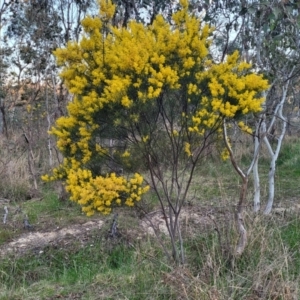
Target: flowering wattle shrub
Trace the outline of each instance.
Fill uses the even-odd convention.
[[[74,99],[68,106],[68,116],[59,118],[50,133],[56,136],[58,149],[64,154],[64,162],[49,175],[42,176],[44,180],[63,180],[72,200],[82,205],[83,211],[90,215],[97,211],[108,214],[113,206],[125,204],[132,207],[150,187],[143,185],[143,177],[137,173],[130,179],[108,172],[104,175],[101,169],[102,162],[112,155],[109,145],[103,141],[110,138],[125,140],[137,145],[141,152],[154,151],[153,141],[164,132],[172,144],[178,145],[177,149],[187,160],[195,158],[195,150],[208,131],[221,132],[222,120],[240,118],[245,114],[259,112],[264,99],[259,94],[268,87],[267,81],[260,75],[251,72],[249,63],[239,62],[239,53],[235,52],[227,57],[226,62],[214,63],[209,52],[212,28],[188,13],[188,0],[180,0],[182,9],[173,14],[171,25],[161,15],[157,16],[152,25],[147,26],[132,20],[125,29],[111,26],[111,20],[114,14],[114,6],[111,1],[99,0],[100,8],[99,16],[93,17],[88,16],[82,22],[84,35],[79,42],[69,42],[67,47],[55,51],[58,65],[63,67],[60,75],[70,92],[74,94]],[[120,162],[126,163],[131,155],[131,147],[123,147],[116,152]],[[238,125],[243,131],[252,132],[240,119]],[[168,125],[162,129],[159,125],[161,119]]]

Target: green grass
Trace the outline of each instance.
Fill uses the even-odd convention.
[[[282,290],[283,286],[288,286],[291,290],[299,284],[300,274],[296,272],[300,262],[300,255],[295,255],[299,237],[299,217],[293,216],[287,226],[282,226],[283,220],[274,218],[268,219],[258,219],[254,221],[255,228],[249,229],[249,244],[241,257],[234,259],[226,254],[226,230],[230,235],[230,242],[234,241],[234,227],[230,225],[219,229],[224,247],[220,247],[218,236],[215,231],[197,233],[189,236],[185,241],[187,264],[183,267],[176,267],[167,261],[161,249],[154,238],[148,237],[138,240],[124,232],[122,237],[115,241],[104,237],[105,230],[98,232],[98,237],[83,246],[75,242],[64,248],[59,245],[46,247],[42,252],[32,252],[22,256],[12,256],[1,259],[0,287],[0,299],[52,299],[59,298],[68,299],[71,295],[81,297],[78,299],[185,299],[185,293],[189,294],[190,299],[214,299],[209,297],[215,292],[219,295],[219,299],[255,299],[254,295],[264,288],[265,293],[262,299],[273,299],[271,295],[277,295],[279,299],[292,299]],[[269,286],[272,280],[276,282],[276,286]],[[247,228],[251,226],[247,220]]]
[[[60,201],[57,196],[54,192],[49,191],[45,192],[45,196],[40,200],[26,201],[22,206],[22,210],[27,214],[29,219],[33,224],[36,223],[43,222],[43,219],[47,219],[51,218],[54,222],[52,223],[59,222],[64,219],[67,223],[73,217],[77,218],[80,214],[80,207],[72,202],[70,201]]]
[[[35,289],[37,283],[45,284],[49,287],[59,287],[59,289],[54,289],[48,288],[47,297],[56,296],[65,296],[69,294],[71,289],[74,292],[82,292],[82,286],[85,286],[85,295],[80,299],[93,299],[100,290],[107,295],[102,299],[126,299],[127,296],[131,299],[152,299],[153,293],[148,292],[159,283],[162,272],[168,270],[161,262],[165,260],[161,252],[160,257],[156,256],[153,261],[149,260],[143,249],[136,248],[131,245],[128,245],[123,241],[112,246],[110,240],[105,241],[101,240],[93,244],[93,246],[88,245],[82,248],[73,245],[72,250],[58,249],[51,247],[46,248],[43,253],[32,254],[21,257],[12,257],[6,258],[1,261],[1,266],[0,281],[5,288],[1,294],[0,299],[14,299],[7,296],[9,290],[17,291],[13,295],[22,295],[22,291],[26,290],[28,292]],[[170,291],[162,286],[156,293],[169,295]]]
[[[298,164],[299,166],[300,160],[300,145],[299,141],[293,141],[285,143],[284,143],[280,152],[277,163],[278,166],[282,166],[282,165],[286,166],[293,167]]]
[[[23,202],[17,201],[18,202],[13,201],[7,205],[9,212],[7,222],[0,230],[0,245],[13,239],[23,233],[27,233],[26,229],[23,228],[23,220],[27,215],[29,223],[33,226],[34,230],[47,231],[53,230],[54,228],[61,227],[80,222],[86,222],[90,219],[82,214],[79,206],[69,201],[60,201],[54,192],[49,191],[44,193],[44,197],[40,199],[34,199]]]
[[[292,218],[292,220],[288,223],[283,226],[281,230],[282,234],[282,239],[284,243],[288,248],[289,255],[290,255],[293,262],[290,269],[290,273],[294,275],[295,277],[299,276],[300,272],[300,251],[299,247],[300,235],[300,219],[298,218]]]

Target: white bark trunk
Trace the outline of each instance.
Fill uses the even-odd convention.
[[[267,133],[266,126],[265,117],[266,106],[267,92],[263,92],[263,97],[265,98],[265,102],[262,104],[263,112],[259,115],[259,119],[256,123],[254,142],[255,155],[253,157],[253,170],[254,188],[253,211],[257,213],[260,209],[260,182],[258,166],[258,159],[259,155],[260,145],[264,136],[266,136],[266,131]]]
[[[257,153],[257,157],[253,165],[253,170],[254,188],[254,209],[253,207],[254,212],[258,212],[260,209],[260,182],[258,168],[258,155]],[[259,132],[259,128],[255,137],[255,149],[259,150],[257,149],[260,147]]]
[[[276,163],[275,156],[273,156],[272,159],[270,166],[269,174],[268,179],[269,190],[268,193],[268,201],[266,207],[264,211],[264,214],[269,214],[271,211],[273,206],[275,187],[275,179],[274,179],[276,167]]]
[[[276,107],[273,119],[271,123],[271,126],[273,126],[275,118],[279,118],[281,120],[282,124],[281,128],[281,132],[278,138],[277,145],[275,151],[271,151],[271,146],[269,142],[265,136],[264,140],[268,148],[271,155],[271,160],[269,174],[268,178],[269,190],[268,201],[266,207],[264,211],[264,214],[269,214],[271,211],[273,206],[275,190],[275,180],[276,162],[278,158],[281,149],[282,143],[284,137],[286,132],[286,128],[287,124],[286,119],[283,115],[283,106],[286,100],[289,81],[282,87],[283,91],[281,100]]]
[[[254,188],[254,205],[253,210],[254,212],[258,212],[260,209],[260,182],[258,168],[258,161],[255,162],[253,169]]]
[[[49,103],[48,94],[48,90],[46,89],[46,104],[47,122],[47,131],[49,132],[51,128],[52,124],[51,123],[51,119]],[[50,134],[48,134],[47,139],[48,144],[49,160],[49,167],[52,167],[53,165],[53,156],[52,145],[51,138]],[[56,92],[54,82],[53,81],[54,93],[55,94]],[[52,80],[54,80],[53,77]]]
[[[236,249],[236,255],[241,255],[244,251],[245,248],[247,244],[247,231],[244,225],[243,217],[242,212],[238,212],[236,217],[237,221],[238,230],[240,235]]]

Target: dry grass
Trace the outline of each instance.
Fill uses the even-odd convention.
[[[7,140],[0,139],[0,174],[1,178],[0,185],[0,197],[8,199],[13,201],[20,200],[25,200],[26,196],[31,187],[29,171],[28,170],[28,165],[27,150],[19,146],[19,139],[15,137],[8,142]]]
[[[34,175],[38,183],[40,182],[40,175],[44,174],[49,171],[48,151],[46,147],[41,147],[42,141],[36,137],[36,141],[32,145],[32,154],[33,160],[31,161],[33,174],[30,171],[28,153],[28,146],[22,132],[17,132],[10,135],[10,139],[0,138],[0,174],[1,178],[0,185],[0,199],[3,198],[13,201],[27,200],[36,197],[36,191],[34,190],[33,175]],[[55,165],[57,162],[57,158],[54,153],[53,161]]]
[[[202,299],[213,300],[242,299],[253,300],[266,299],[295,300],[300,298],[299,290],[300,274],[292,274],[291,269],[296,260],[284,239],[284,234],[281,229],[286,220],[276,217],[272,217],[267,220],[263,218],[249,214],[247,218],[247,223],[249,243],[245,251],[241,257],[228,256],[226,246],[235,241],[234,224],[223,223],[225,219],[218,221],[219,226],[218,230],[221,236],[221,245],[217,234],[211,231],[197,236],[189,237],[188,242],[189,263],[185,266],[175,268],[170,272],[163,273],[163,281],[179,297],[175,299]]]

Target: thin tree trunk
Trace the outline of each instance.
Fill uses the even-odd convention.
[[[48,94],[48,89],[46,85],[46,93],[45,97],[46,103],[47,123],[47,127],[48,133],[50,130],[52,125],[51,123],[51,119],[49,103]],[[52,145],[51,138],[50,134],[48,134],[47,139],[48,144],[49,160],[49,167],[52,168],[53,164],[53,156]],[[54,94],[56,94],[56,92],[54,84],[53,83],[54,90]]]
[[[28,147],[28,160],[29,172],[32,178],[34,186],[34,189],[37,190],[38,188],[36,174],[34,164],[34,157],[32,149],[31,141],[29,139],[24,132],[24,137]]]
[[[268,180],[269,188],[268,199],[266,207],[263,214],[269,214],[271,211],[273,206],[275,190],[275,178],[276,164],[281,148],[284,136],[285,136],[287,123],[286,119],[283,115],[283,106],[286,100],[289,83],[287,80],[287,83],[282,87],[283,91],[280,103],[276,107],[273,119],[269,128],[271,128],[275,121],[275,117],[281,120],[282,124],[281,128],[281,132],[278,138],[276,149],[274,152],[266,136],[263,139],[266,144],[268,149],[271,156],[271,159]],[[291,75],[293,71],[289,74]]]
[[[5,109],[3,105],[1,105],[0,109],[2,116],[3,126],[3,130],[2,130],[8,140],[8,131],[6,117]]]
[[[276,150],[273,154],[271,160],[268,178],[269,191],[268,196],[268,201],[266,207],[264,211],[264,214],[269,214],[271,211],[273,206],[275,191],[275,180],[276,164],[281,148],[283,139],[285,135],[286,129],[286,121],[282,119],[282,128],[281,133],[278,139]],[[268,139],[265,139],[265,143],[266,141]],[[281,113],[281,117],[283,117],[282,115]]]
[[[254,212],[258,212],[260,209],[260,181],[258,167],[258,156],[254,163],[253,167],[253,171],[254,189],[254,209],[253,207]],[[257,149],[260,147],[259,134],[259,127],[257,131],[256,129],[256,134],[254,144],[255,149]]]
[[[244,224],[243,214],[245,203],[247,193],[248,181],[248,177],[247,175],[243,177],[243,182],[241,190],[239,202],[237,206],[236,214],[235,214],[238,230],[240,235],[239,238],[235,253],[237,254],[235,255],[241,255],[244,251],[245,248],[247,244],[247,231]]]
[[[241,255],[243,252],[247,244],[247,231],[244,224],[243,214],[246,200],[248,183],[249,176],[252,171],[254,166],[258,159],[259,149],[260,143],[257,143],[256,148],[255,146],[253,157],[249,167],[245,173],[238,165],[236,161],[231,147],[228,141],[228,138],[226,124],[226,118],[223,121],[223,136],[226,147],[229,152],[231,162],[235,170],[242,179],[242,185],[240,193],[239,199],[235,213],[236,224],[239,234],[239,239],[235,251],[235,255]]]
[[[268,192],[268,201],[266,207],[264,211],[264,214],[268,214],[271,212],[273,205],[274,200],[275,184],[275,179],[274,179],[276,167],[276,163],[275,154],[272,158],[271,162],[270,167],[268,178],[269,191]]]

